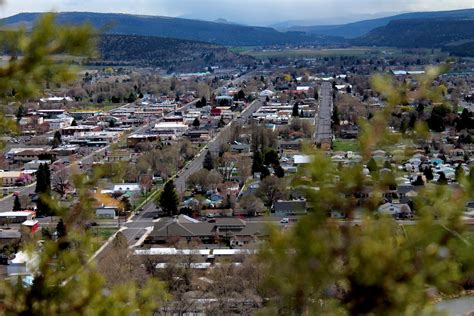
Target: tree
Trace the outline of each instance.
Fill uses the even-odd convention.
[[[121,199],[123,211],[126,214],[132,211],[132,206],[130,200],[127,196],[125,196]]]
[[[193,127],[198,128],[199,128],[200,124],[200,122],[198,118],[195,118],[192,123]]]
[[[74,118],[72,122],[71,121],[71,126],[73,126],[73,127],[78,125],[76,120]]]
[[[299,106],[298,102],[295,102],[294,106],[293,104],[292,113],[292,117],[299,117]]]
[[[423,173],[425,177],[427,180],[428,181],[434,180],[433,179],[434,177],[433,172],[430,166],[428,166],[423,169]]]
[[[261,172],[261,171],[263,167],[263,156],[261,152],[260,151],[256,151],[253,156],[252,167],[252,173],[256,173]]]
[[[247,195],[240,199],[239,205],[241,209],[247,212],[247,215],[252,216],[256,216],[261,213],[262,213],[265,207],[264,206],[263,202],[258,198],[253,195]]]
[[[17,193],[14,198],[13,208],[12,211],[21,211],[22,209],[21,203],[19,197]]]
[[[61,217],[56,226],[57,239],[61,239],[67,236],[67,231],[66,226],[62,218]]]
[[[260,197],[266,206],[271,207],[276,201],[280,199],[284,199],[287,197],[287,193],[286,182],[282,179],[278,178],[274,176],[268,176],[262,180],[255,194],[258,197]]]
[[[332,120],[333,126],[338,126],[340,125],[340,121],[339,117],[338,108],[337,106],[334,106],[332,116]]]
[[[371,172],[369,173],[373,173],[377,171],[378,170],[378,166],[375,160],[373,159],[375,158],[371,158],[368,162],[367,165],[367,169]]]
[[[58,146],[62,144],[62,142],[61,133],[58,131],[56,131],[53,138],[52,142],[52,146],[53,148],[57,148]]]
[[[26,113],[28,112],[22,104],[21,103],[16,113],[17,121],[19,122],[21,119],[23,117],[28,114]]]
[[[226,124],[224,119],[221,115],[219,122],[218,123],[218,127],[221,128],[225,126]]]
[[[312,162],[300,169],[293,183],[295,189],[302,190],[310,213],[301,219],[288,231],[275,228],[271,231],[267,243],[260,248],[262,261],[267,264],[264,297],[270,298],[262,314],[267,315],[281,314],[302,315],[417,315],[438,313],[432,307],[432,296],[425,291],[430,288],[433,293],[458,293],[463,289],[459,285],[467,281],[474,268],[474,257],[471,243],[466,239],[468,235],[462,219],[466,199],[472,197],[474,181],[470,183],[464,182],[455,188],[448,186],[426,186],[414,199],[418,217],[408,231],[393,218],[373,215],[384,200],[382,194],[374,194],[368,202],[355,198],[370,182],[371,192],[383,192],[385,186],[377,177],[365,175],[362,164],[335,166],[330,158],[319,152],[314,152]],[[367,162],[375,148],[382,146],[388,150],[396,150],[400,144],[398,139],[390,141],[391,132],[391,114],[398,106],[401,99],[400,90],[404,88],[403,84],[386,76],[377,76],[372,79],[374,88],[387,98],[386,108],[374,114],[372,121],[361,120],[361,129],[359,138],[361,153]],[[361,209],[366,210],[357,225],[340,225],[328,216],[334,209],[345,213],[351,221]],[[433,69],[430,75],[418,81],[424,94],[439,100],[442,96],[431,86],[437,72]],[[399,140],[405,144],[408,139]]]
[[[140,313],[150,314],[156,311],[159,305],[166,297],[163,285],[153,280],[140,287],[135,283],[122,284],[118,287],[106,287],[102,276],[98,274],[91,259],[96,247],[91,247],[91,232],[84,230],[85,225],[76,221],[89,213],[93,206],[89,191],[95,184],[87,182],[83,174],[75,179],[81,185],[78,191],[78,199],[66,210],[57,203],[50,201],[55,213],[62,213],[66,214],[65,222],[73,233],[67,235],[74,247],[62,250],[59,243],[50,239],[44,240],[40,251],[35,251],[33,255],[36,263],[33,274],[33,282],[31,286],[19,286],[22,281],[0,280],[2,314],[11,315],[102,315],[123,313],[127,314]],[[2,33],[2,51],[13,56],[0,67],[0,97],[4,105],[11,100],[21,101],[31,97],[37,97],[42,89],[48,85],[63,84],[68,81],[77,78],[76,74],[77,64],[71,62],[74,56],[92,57],[94,34],[89,26],[64,26],[58,27],[54,25],[54,15],[46,14],[38,18],[27,31],[22,28],[17,30],[9,29]],[[23,251],[37,250],[36,240],[29,241],[25,239]],[[4,134],[5,126],[0,118],[0,133]],[[43,169],[46,178],[49,172]]]
[[[239,90],[239,92],[237,94],[237,99],[240,101],[245,99],[245,94],[243,90]]]
[[[274,166],[274,172],[275,176],[277,176],[279,178],[283,178],[285,174],[284,170],[281,166],[281,165],[278,164],[275,168]]]
[[[455,170],[455,178],[457,182],[459,182],[465,177],[465,173],[464,168],[463,168],[461,163],[459,163]]]
[[[421,175],[418,175],[416,179],[412,184],[415,186],[423,186],[424,184],[424,183],[423,179]]]
[[[279,165],[279,157],[277,151],[272,148],[267,147],[267,148],[264,149],[264,164],[267,165]]]
[[[438,184],[442,185],[446,185],[448,184],[448,180],[444,172],[439,172],[439,177],[437,183]]]
[[[171,216],[178,215],[179,198],[172,180],[170,180],[165,183],[163,190],[159,196],[158,203],[163,211],[167,216]]]
[[[44,165],[45,164],[41,163],[38,168],[36,174],[36,185],[35,192],[38,193],[46,192],[47,188],[46,180],[45,176],[46,177]]]
[[[262,180],[267,177],[270,176],[270,171],[268,167],[264,166],[262,166],[260,173],[260,179]]]
[[[126,100],[127,103],[132,103],[136,101],[137,99],[137,97],[135,93],[131,92],[130,93]]]
[[[203,168],[209,170],[209,171],[213,169],[214,169],[214,161],[211,152],[208,150],[206,153],[206,154],[203,161]]]

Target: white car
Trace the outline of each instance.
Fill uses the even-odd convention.
[[[280,221],[280,223],[284,224],[288,224],[289,223],[289,219],[287,218],[282,218]]]

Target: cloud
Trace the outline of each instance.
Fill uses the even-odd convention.
[[[6,0],[6,4],[0,8],[0,14],[6,16],[22,12],[47,11],[90,11],[173,16],[180,16],[211,20],[222,18],[243,23],[260,25],[276,21],[309,19],[316,20],[328,20],[332,18],[344,21],[344,17],[359,16],[365,14],[376,14],[382,12],[393,12],[447,10],[474,7],[473,0],[332,0],[81,0]]]

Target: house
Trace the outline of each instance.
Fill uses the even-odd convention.
[[[307,210],[306,200],[291,200],[287,201],[283,200],[279,200],[275,202],[273,206],[273,210],[276,216],[279,216],[284,217],[292,215],[299,215],[306,214]]]
[[[21,237],[21,232],[17,229],[0,229],[0,249],[1,249],[7,246],[12,246],[17,245],[20,243]]]
[[[26,184],[25,181],[21,181],[24,180],[29,179],[28,183],[30,180],[31,182],[31,177],[26,177],[22,171],[0,171],[0,182],[1,186],[6,187],[11,186],[15,186],[20,183],[23,185]]]
[[[131,152],[128,150],[114,150],[108,154],[106,158],[108,162],[126,161],[130,161],[132,156]]]
[[[241,154],[242,153],[250,153],[250,145],[248,144],[238,143],[235,143],[231,144],[231,150],[232,152]]]
[[[49,165],[51,164],[51,160],[34,160],[29,162],[28,162],[24,164],[23,168],[26,170],[38,170],[40,164],[44,164]]]
[[[183,135],[189,129],[188,125],[184,124],[180,122],[161,122],[154,125],[153,131],[157,133],[159,135],[170,135],[174,137],[178,137]]]
[[[37,214],[33,211],[8,211],[6,212],[0,212],[0,224],[16,224],[14,223],[20,224],[24,222],[29,220],[33,220]]]
[[[235,218],[217,218],[204,222],[197,222],[181,217],[165,220],[156,223],[153,230],[148,237],[147,242],[151,243],[168,244],[183,240],[190,241],[195,240],[207,244],[212,244],[219,242],[230,244],[234,241],[238,240],[240,244],[246,244],[266,235],[266,223],[248,222]]]
[[[113,219],[117,218],[119,211],[117,207],[111,206],[99,206],[101,207],[97,207],[95,212],[97,218],[112,219]]]
[[[29,162],[34,160],[38,160],[39,156],[46,153],[46,151],[44,150],[28,149],[27,149],[14,153],[12,158],[14,162],[20,163],[24,163]]]
[[[121,192],[123,193],[128,192],[141,192],[141,188],[139,184],[135,183],[120,183],[122,184],[118,184],[114,185],[112,190],[116,193]]]

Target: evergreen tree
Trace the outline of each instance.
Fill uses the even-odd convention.
[[[262,166],[261,171],[260,169],[261,174],[260,175],[260,179],[262,180],[267,177],[271,175],[269,170],[266,166]]]
[[[421,175],[418,175],[416,179],[412,184],[412,185],[417,186],[423,186],[424,184],[424,182]]]
[[[178,215],[178,212],[179,198],[172,180],[168,180],[165,185],[164,188],[159,197],[159,205],[162,209],[167,215],[168,216]]]
[[[253,158],[252,167],[252,173],[254,173],[261,172],[261,171],[263,167],[263,156],[261,152],[260,151],[256,151],[254,154]]]
[[[222,116],[221,117],[218,123],[218,127],[221,128],[225,126],[226,125],[224,120]]]
[[[214,169],[214,164],[212,155],[210,151],[207,151],[207,152],[204,158],[203,163],[203,168],[208,170],[210,171]]]
[[[334,106],[332,116],[332,120],[333,126],[338,126],[340,125],[340,121],[339,117],[338,110],[337,106]]]
[[[198,118],[196,117],[193,122],[192,124],[194,126],[192,127],[199,128],[200,124],[200,122]]]
[[[132,92],[131,92],[126,100],[126,102],[131,103],[135,102],[137,98],[136,99],[136,95]]]
[[[430,181],[433,180],[434,177],[433,172],[431,168],[432,167],[426,166],[428,167],[424,168],[423,173],[424,174],[426,179],[428,180],[426,181]]]
[[[245,99],[245,94],[243,90],[240,90],[237,95],[237,99],[240,100],[240,101]]]
[[[76,120],[75,119],[71,122],[71,126],[77,126],[78,125]]]
[[[275,176],[277,176],[279,178],[283,178],[285,174],[284,169],[280,166],[282,165],[276,165],[278,166],[274,167],[274,172]]]
[[[292,116],[295,117],[299,117],[299,106],[297,101],[293,106],[292,112]]]
[[[465,172],[461,164],[459,163],[455,170],[455,178],[458,182],[465,177]]]
[[[207,101],[206,97],[203,96],[200,101],[201,101],[201,107],[205,107],[207,105]]]
[[[58,131],[56,131],[53,138],[52,142],[52,146],[53,148],[57,148],[58,146],[62,144],[62,142],[61,133]]]
[[[12,210],[15,211],[21,211],[22,209],[21,203],[19,198],[18,194],[16,194],[14,199],[13,208]]]
[[[35,192],[38,193],[45,192],[46,188],[45,183],[45,176],[44,165],[41,163],[38,168],[37,172],[36,173],[36,185]]]
[[[18,123],[21,119],[21,118],[27,114],[27,111],[21,103],[18,109],[16,115]]]
[[[376,172],[378,169],[378,167],[376,161],[375,162],[374,158],[372,158],[368,161],[367,165],[367,169],[371,172],[370,173]]]
[[[60,239],[67,236],[67,231],[66,226],[62,218],[61,218],[57,224],[56,226],[56,230],[58,239]]]
[[[317,91],[315,91],[314,95],[314,99],[317,101],[319,99],[319,95]]]
[[[441,185],[445,185],[448,184],[448,180],[444,172],[440,172],[439,174],[439,178],[437,182],[437,183]]]
[[[274,165],[272,164],[278,165],[279,163],[279,157],[277,151],[272,148],[267,147],[264,151],[264,164],[267,165]]]

